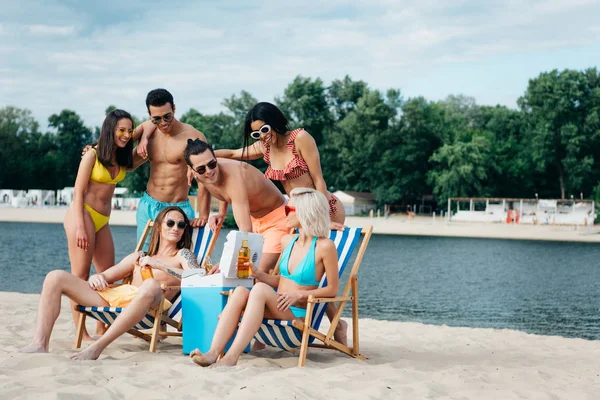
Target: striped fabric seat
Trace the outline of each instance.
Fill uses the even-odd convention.
[[[77,311],[86,313],[87,315],[108,325],[111,325],[117,317],[124,309],[123,307],[99,307],[93,306],[89,307],[83,306],[77,306]],[[172,300],[172,305],[165,314],[170,318],[174,320],[179,320],[181,312],[181,292],[178,292]],[[146,314],[146,316],[137,324],[132,328],[136,330],[144,330],[151,329],[154,325],[155,317],[150,314]]]
[[[201,265],[206,261],[206,256],[210,255],[219,232],[214,232],[207,226],[199,228],[194,228],[192,234],[192,245],[191,249],[197,257],[198,260]],[[75,310],[81,313],[83,317],[88,316],[109,325],[113,323],[118,316],[124,309],[123,307],[106,307],[86,306],[76,305]],[[179,290],[171,301],[172,305],[161,317],[161,321],[165,321],[169,329],[176,331],[172,335],[180,336],[181,329],[182,305],[181,293]],[[149,310],[145,317],[132,328],[128,333],[149,340],[148,335],[139,331],[146,330],[154,328],[156,315],[155,311]],[[152,226],[152,221],[149,221],[139,242],[137,247],[141,248]],[[80,333],[76,341],[75,348],[80,348],[81,342]],[[154,351],[153,345],[150,351]],[[162,335],[166,332],[160,332]]]
[[[290,351],[301,347],[303,334],[302,331],[293,326],[293,321],[278,320],[270,319],[264,319],[254,339],[266,345],[283,349]],[[343,231],[330,231],[330,238],[335,244],[338,254],[338,276],[341,277],[346,267],[361,236],[361,228],[347,228]],[[311,327],[316,330],[318,330],[326,309],[328,303],[317,303],[313,309]],[[327,286],[326,275],[321,280],[319,287],[323,287]],[[313,342],[315,337],[309,337],[309,343]]]

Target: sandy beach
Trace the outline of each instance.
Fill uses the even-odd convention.
[[[507,239],[560,241],[591,242],[600,242],[600,229],[596,226],[589,230],[582,226],[520,225],[493,223],[469,223],[455,222],[447,223],[445,219],[429,217],[417,217],[409,222],[405,214],[388,218],[346,217],[346,225],[356,227],[374,225],[374,234],[462,237]],[[22,208],[0,207],[0,221],[55,223],[62,223],[66,212],[66,207],[58,208]],[[135,211],[113,210],[111,216],[110,225],[136,226]]]
[[[68,359],[73,342],[74,330],[66,297],[50,343],[50,354],[22,354],[15,351],[29,342],[33,334],[38,295],[32,295],[0,292],[0,311],[6,316],[5,329],[0,330],[0,397],[4,399],[61,399],[65,398],[92,399],[138,398],[151,399],[177,398],[276,399],[529,399],[596,399],[600,388],[598,361],[600,357],[600,342],[530,334],[507,330],[461,328],[360,319],[361,352],[370,358],[366,361],[355,360],[328,350],[310,349],[306,368],[296,368],[297,358],[291,353],[270,349],[242,356],[238,366],[226,369],[207,370],[197,366],[181,353],[180,339],[172,338],[160,343],[156,354],[149,353],[147,343],[126,335],[114,342],[97,361],[76,362]]]

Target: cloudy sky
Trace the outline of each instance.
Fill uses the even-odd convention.
[[[206,114],[223,110],[222,100],[245,89],[260,100],[271,101],[298,75],[323,79],[326,84],[347,74],[378,89],[400,88],[405,97],[423,96],[434,101],[458,93],[475,97],[479,104],[503,104],[514,108],[529,79],[544,71],[567,68],[580,69],[597,66],[600,59],[600,0],[552,0],[542,1],[512,0],[373,0],[233,1],[69,0],[0,0],[0,107],[11,105],[30,109],[45,130],[48,116],[65,108],[77,111],[89,126],[101,125],[104,109],[111,103],[140,116],[146,115],[144,102],[146,93],[157,86],[172,91],[180,113],[193,107]]]

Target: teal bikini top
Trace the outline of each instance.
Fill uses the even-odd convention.
[[[289,258],[292,250],[299,236],[296,236],[288,245],[284,251],[280,263],[281,276],[289,279],[301,286],[317,286],[321,283],[316,280],[316,272],[315,253],[317,237],[314,237],[308,252],[303,260],[301,260],[294,270],[292,274],[289,273]]]

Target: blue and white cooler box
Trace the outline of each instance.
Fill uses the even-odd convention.
[[[205,271],[201,269],[193,270],[184,270],[181,283],[183,330],[183,353],[188,354],[197,348],[203,353],[209,350],[218,321],[218,317],[226,305],[227,299],[221,292],[230,290],[240,286],[252,288],[254,279],[250,278],[241,279],[237,278],[237,256],[243,240],[247,238],[252,260],[256,266],[260,261],[264,239],[262,235],[246,232],[230,231],[227,236],[219,266],[221,273],[205,276]]]
[[[188,354],[197,348],[203,353],[209,351],[219,316],[226,304],[228,298],[220,293],[223,291],[228,291],[239,286],[250,288],[253,286],[253,279],[226,278],[222,273],[202,277],[204,270],[184,270],[181,287],[182,300],[183,334],[183,353]]]

